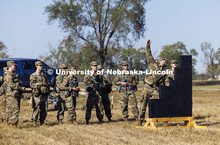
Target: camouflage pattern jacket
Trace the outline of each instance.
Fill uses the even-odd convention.
[[[146,54],[148,65],[149,66],[148,70],[157,71],[162,71],[165,69],[161,66],[160,66],[159,62],[158,62],[153,58],[151,50],[149,45],[147,45],[146,50]],[[144,82],[151,86],[155,87],[159,87],[160,84],[164,82],[165,75],[150,74],[146,74],[146,76],[144,80]]]
[[[49,82],[46,76],[43,72],[39,73],[37,72],[33,72],[35,73],[31,74],[30,79],[30,87],[32,88],[32,92],[34,96],[39,96],[41,94],[48,94],[50,93],[50,89]]]
[[[92,95],[99,95],[99,92],[101,88],[101,83],[102,83],[99,79],[99,74],[98,76],[95,72],[93,75],[85,75],[84,79],[83,83],[84,82],[86,92],[87,92]]]
[[[75,91],[71,89],[74,87],[78,87],[78,81],[77,77],[64,76],[62,85],[60,86],[61,92],[61,94],[65,95],[65,97],[74,96],[72,97],[77,97],[78,95],[78,91]]]
[[[4,80],[6,86],[4,87],[6,87],[5,92],[7,96],[13,96],[15,97],[19,95],[19,91],[23,90],[21,89],[22,83],[19,77],[19,75],[14,72],[10,72],[8,71],[5,73]]]
[[[136,75],[124,74],[120,74],[122,75],[116,75],[115,79],[114,80],[114,84],[117,85],[117,89],[119,92],[124,91],[132,92],[137,90],[137,85],[139,82],[139,77]],[[127,82],[127,86],[121,85],[121,82]]]

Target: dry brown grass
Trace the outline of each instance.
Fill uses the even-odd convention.
[[[171,128],[159,130],[139,129],[135,127],[135,122],[129,109],[130,118],[130,122],[128,123],[121,121],[121,113],[120,106],[118,102],[118,93],[114,92],[115,99],[114,108],[112,111],[113,117],[113,122],[108,123],[106,117],[104,118],[105,122],[101,125],[97,124],[98,121],[95,115],[95,111],[92,112],[91,124],[86,126],[84,123],[85,111],[77,109],[77,120],[80,124],[76,126],[65,124],[58,126],[56,120],[56,111],[48,112],[46,123],[46,126],[34,127],[30,121],[32,110],[26,101],[22,102],[19,125],[19,129],[13,129],[3,125],[0,125],[0,144],[185,144],[219,144],[220,140],[220,91],[217,90],[213,91],[207,91],[197,90],[193,92],[193,114],[198,125],[202,125],[209,126],[205,129],[193,128]],[[85,100],[78,102],[77,107],[80,108],[85,104]],[[137,91],[137,96],[141,92]],[[212,86],[211,88],[216,88]]]

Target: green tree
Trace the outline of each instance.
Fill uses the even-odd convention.
[[[188,51],[186,48],[185,44],[182,42],[177,41],[179,42],[169,45],[167,45],[163,46],[161,53],[160,51],[159,57],[160,59],[165,58],[167,58],[168,62],[167,67],[168,68],[170,67],[171,61],[172,60],[174,59],[179,60],[179,56],[182,55],[192,55],[192,75],[193,79],[196,79],[196,75],[197,73],[195,69],[195,64],[196,66],[197,61],[195,57],[199,56],[198,55],[197,51],[194,49],[193,48]]]
[[[211,43],[210,43],[205,42],[201,43],[201,49],[203,53],[204,60],[204,64],[205,64],[207,68],[207,72],[210,74],[213,79],[215,79],[215,70],[217,69],[217,65],[214,63],[216,56],[214,48],[212,48]]]
[[[123,48],[121,52],[121,60],[120,62],[124,61],[128,61],[130,68],[131,69],[142,70],[146,69],[147,65],[146,59],[145,48],[139,48],[138,50],[133,47],[133,45],[130,45],[127,49]]]
[[[113,43],[118,46],[123,43],[127,41],[129,36],[130,36],[136,40],[140,38],[144,35],[145,29],[145,9],[144,7],[147,0],[57,0],[52,3],[45,8],[45,13],[48,14],[49,22],[59,21],[60,27],[72,37],[76,37],[80,39],[87,46],[89,46],[90,51],[94,51],[102,64],[104,64],[108,55],[108,51],[110,43]],[[141,27],[138,31],[137,27]]]
[[[8,58],[7,51],[6,53],[7,48],[4,44],[4,43],[0,41],[0,58]]]

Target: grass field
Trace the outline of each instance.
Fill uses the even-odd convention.
[[[84,123],[85,111],[80,109],[85,104],[85,100],[80,100],[77,105],[77,120],[80,125],[77,126],[65,124],[61,125],[57,125],[56,116],[56,111],[49,111],[46,122],[46,126],[33,127],[32,122],[30,121],[32,110],[26,100],[21,103],[21,110],[19,119],[19,125],[18,129],[13,129],[7,126],[0,124],[0,144],[65,144],[176,144],[216,144],[216,145],[220,143],[220,90],[193,90],[193,115],[197,124],[207,126],[207,129],[193,128],[170,128],[159,130],[141,129],[135,128],[135,121],[129,109],[130,116],[129,117],[130,121],[128,123],[121,121],[121,116],[122,118],[119,102],[118,92],[114,92],[110,95],[114,95],[114,107],[112,111],[113,119],[112,123],[108,123],[106,117],[104,117],[104,123],[100,125],[95,115],[95,111],[92,112],[91,124],[85,126]],[[215,86],[205,86],[205,88],[220,88],[220,84]],[[137,95],[138,103],[140,99],[139,96],[140,91],[138,91]],[[200,88],[203,86],[193,87],[194,88]],[[137,106],[141,106],[139,102]],[[79,97],[85,97],[84,95]],[[175,125],[178,122],[174,122]],[[66,121],[65,117],[64,124]]]

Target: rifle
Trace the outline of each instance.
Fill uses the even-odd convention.
[[[116,89],[120,92],[122,90],[129,91],[134,90],[138,89],[137,88],[134,76],[130,76],[128,79],[124,77],[124,74],[122,77],[122,82],[126,82],[128,84],[126,85],[119,85],[119,88]]]

